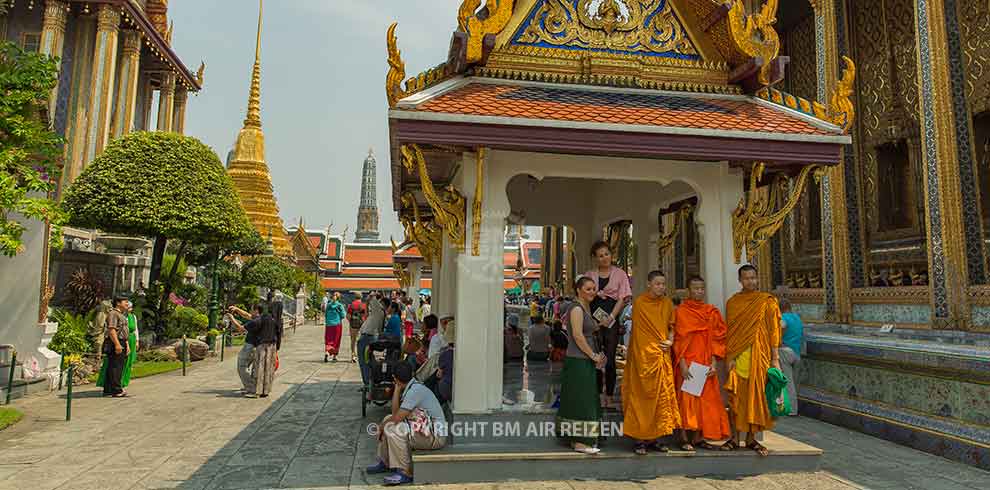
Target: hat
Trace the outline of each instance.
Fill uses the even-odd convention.
[[[451,319],[444,328],[443,339],[449,344],[455,343],[456,339],[456,324],[453,320],[453,317],[450,317]]]
[[[448,321],[452,321],[455,319],[454,315],[445,315],[439,318],[440,323],[441,322]]]

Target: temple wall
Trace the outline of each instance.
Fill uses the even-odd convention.
[[[927,305],[872,304],[854,304],[852,319],[854,324],[887,324],[928,326],[931,315],[931,308]]]

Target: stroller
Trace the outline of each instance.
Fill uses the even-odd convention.
[[[370,386],[362,387],[362,417],[366,416],[368,403],[372,403],[380,407],[390,402],[392,398],[394,386],[392,363],[401,360],[403,356],[401,344],[399,339],[390,337],[377,340],[369,345],[366,352],[370,376]]]

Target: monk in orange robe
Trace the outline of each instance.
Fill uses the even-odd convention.
[[[666,279],[660,271],[654,271],[647,274],[648,290],[634,300],[632,314],[632,328],[621,391],[624,416],[623,433],[637,440],[635,450],[638,455],[646,454],[648,445],[657,439],[671,434],[681,424],[677,406],[670,352],[672,343],[670,330],[674,320],[674,304],[666,295]]]
[[[692,363],[708,366],[709,370],[700,397],[678,389],[678,404],[680,408],[682,435],[682,449],[690,451],[697,447],[709,450],[721,449],[708,442],[727,439],[730,435],[730,427],[718,380],[717,362],[725,356],[727,327],[718,308],[705,302],[706,289],[704,279],[695,275],[688,281],[689,297],[678,306],[675,312],[674,360],[676,364],[675,373],[675,387],[681,387],[685,381],[691,379],[689,368]]]
[[[739,448],[738,440],[739,432],[746,432],[746,447],[765,457],[769,454],[768,449],[756,441],[757,433],[774,428],[774,423],[769,411],[765,395],[767,372],[771,366],[780,368],[778,348],[781,342],[781,312],[774,296],[758,290],[759,282],[756,268],[749,264],[739,268],[738,277],[743,290],[729,299],[726,306],[726,313],[728,326],[727,341],[728,379],[725,386],[728,394],[734,436],[724,444],[729,449]]]

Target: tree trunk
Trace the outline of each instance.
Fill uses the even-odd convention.
[[[179,248],[176,252],[172,267],[163,283],[163,288],[159,306],[159,312],[163,312],[172,292],[172,285],[180,263],[182,261],[188,243],[183,240],[180,244]]]
[[[165,253],[167,240],[164,236],[158,236],[155,240],[150,270],[149,287],[159,280],[161,274],[161,270],[163,259]]]

